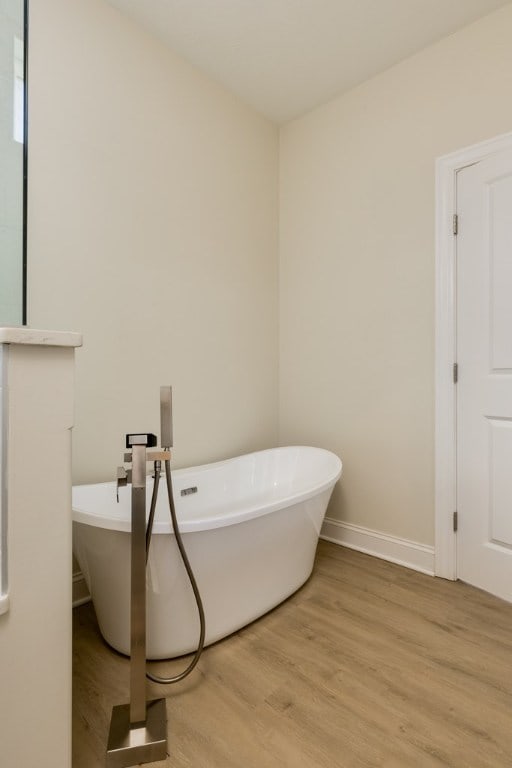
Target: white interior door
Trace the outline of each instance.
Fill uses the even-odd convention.
[[[457,172],[457,191],[458,232],[457,241],[457,351],[458,373],[457,396],[457,500],[458,520],[457,553],[459,578],[512,602],[512,151],[498,153]]]

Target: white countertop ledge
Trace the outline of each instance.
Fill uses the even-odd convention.
[[[0,344],[16,344],[67,347],[78,347],[82,346],[82,335],[74,332],[54,331],[35,329],[24,327],[0,327]]]

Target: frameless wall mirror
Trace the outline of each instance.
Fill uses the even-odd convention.
[[[26,324],[26,181],[27,159],[26,147],[27,93],[25,76],[27,56],[28,0],[0,0],[0,326]]]

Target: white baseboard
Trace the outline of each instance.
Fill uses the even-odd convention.
[[[73,609],[90,601],[91,599],[83,574],[79,571],[73,574],[72,581],[72,603]]]
[[[352,524],[338,521],[330,518],[325,518],[322,528],[320,538],[409,568],[430,575],[434,576],[434,547],[403,539]],[[73,607],[77,607],[90,601],[91,599],[83,574],[79,570],[73,574]]]
[[[422,544],[352,524],[338,521],[330,518],[325,518],[322,528],[320,538],[409,568],[430,575],[434,576],[434,547]]]

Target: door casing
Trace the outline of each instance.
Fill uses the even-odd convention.
[[[456,209],[457,172],[462,168],[480,161],[492,154],[512,148],[512,132],[437,158],[436,164],[436,191],[435,324],[435,575],[452,580],[457,579],[457,553],[453,517],[456,507],[456,386],[454,382],[453,367],[456,362],[457,339],[456,334],[456,238],[453,227],[453,219]]]

